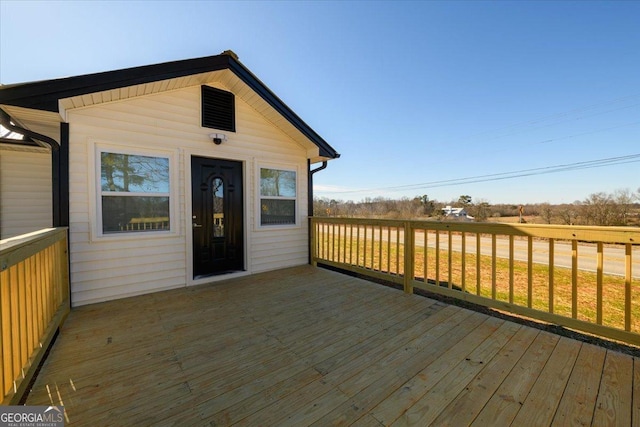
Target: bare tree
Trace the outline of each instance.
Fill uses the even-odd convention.
[[[540,206],[539,214],[545,223],[550,224],[552,223],[554,216],[554,210],[550,204],[548,203],[542,203]]]
[[[616,221],[621,225],[628,225],[628,221],[634,201],[638,198],[636,195],[628,189],[619,189],[614,192],[613,197],[614,201],[617,206],[617,217]]]
[[[606,213],[610,210],[605,206],[611,203],[611,201],[605,193],[599,192],[601,193],[593,193],[586,198],[581,206],[580,210],[583,221],[586,225],[601,225],[605,222],[607,222]]]
[[[578,211],[572,203],[568,205],[563,205],[558,208],[557,213],[558,217],[560,218],[562,223],[566,225],[572,225],[576,224],[578,216]]]
[[[581,211],[584,222],[588,225],[611,226],[622,226],[627,224],[627,218],[633,202],[634,196],[629,190],[617,190],[614,194],[610,194],[602,192],[590,194],[582,203]]]
[[[397,218],[408,219],[428,216],[442,219],[442,208],[446,205],[461,205],[478,221],[483,221],[492,216],[514,216],[519,214],[518,205],[502,204],[490,205],[486,200],[478,199],[474,204],[470,195],[463,195],[446,203],[431,199],[426,195],[419,195],[412,198],[391,199],[382,197],[368,198],[357,202],[323,198],[314,199],[314,215],[321,216],[376,218]],[[636,213],[640,199],[640,188],[635,192],[625,188],[609,194],[602,192],[592,194],[584,200],[562,205],[551,205],[547,203],[523,205],[528,215],[539,215],[546,224],[559,223],[569,225],[579,224],[592,225],[628,225],[640,222],[640,215]],[[103,172],[103,185],[118,184],[116,177],[110,178],[110,173]],[[130,178],[129,185],[134,185]]]
[[[480,199],[475,203],[471,205],[470,210],[471,215],[474,217],[475,221],[479,222],[484,221],[490,216],[490,204],[485,200]]]

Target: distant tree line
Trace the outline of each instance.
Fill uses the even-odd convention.
[[[394,199],[380,197],[368,198],[358,202],[321,198],[314,199],[314,216],[321,216],[398,219],[426,219],[445,220],[442,209],[446,206],[461,207],[476,221],[498,221],[502,217],[519,217],[522,211],[522,217],[537,223],[572,225],[585,225],[618,226],[640,225],[640,187],[636,192],[626,189],[617,190],[612,193],[601,192],[592,194],[583,200],[567,204],[555,204],[543,203],[519,205],[511,204],[491,204],[483,199],[474,200],[470,195],[461,195],[458,199],[444,202],[430,199],[427,194],[410,198],[406,197]]]

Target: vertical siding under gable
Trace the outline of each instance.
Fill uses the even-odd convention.
[[[4,239],[44,228],[52,227],[52,190],[51,153],[44,149],[24,149],[4,148],[0,146],[0,239]]]
[[[184,286],[189,283],[188,273],[191,262],[187,234],[191,232],[190,223],[190,155],[243,161],[245,177],[245,233],[247,237],[247,270],[252,273],[307,263],[306,174],[306,150],[282,132],[246,103],[236,97],[236,132],[224,132],[229,140],[217,147],[207,136],[217,130],[200,127],[200,85],[187,88],[71,110],[67,115],[70,125],[70,226],[72,303],[76,306]],[[123,146],[141,150],[170,150],[177,153],[177,234],[163,236],[140,234],[136,239],[118,238],[97,238],[92,231],[96,226],[95,210],[96,186],[94,159],[95,143]],[[293,228],[266,229],[256,226],[256,188],[259,183],[255,176],[260,161],[298,169],[298,219],[300,226]],[[221,85],[211,85],[226,90]]]

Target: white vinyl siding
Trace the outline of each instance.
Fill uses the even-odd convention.
[[[70,226],[72,302],[75,306],[184,286],[191,282],[191,188],[190,159],[192,155],[240,161],[244,164],[246,263],[247,271],[251,273],[307,263],[307,227],[306,214],[297,213],[298,228],[257,230],[255,205],[259,182],[256,172],[258,160],[286,165],[288,169],[306,171],[307,149],[290,138],[242,100],[236,97],[236,133],[224,132],[228,139],[216,146],[209,137],[211,130],[200,126],[200,85],[192,87],[115,102],[68,110],[67,116],[70,126]],[[139,235],[138,239],[97,238],[97,199],[99,193],[96,187],[96,146],[115,144],[142,152],[174,150],[176,154],[175,181],[176,229],[166,236]],[[306,206],[306,174],[298,173],[298,206]],[[229,91],[221,85],[211,85]]]
[[[37,148],[32,149],[24,148],[4,147],[0,145],[0,240],[52,226],[52,207],[51,154],[49,150]]]
[[[252,250],[254,272],[273,270],[298,265],[302,265],[308,263],[308,238],[306,234],[307,227],[306,225],[301,229],[281,229],[278,234],[273,231],[263,234],[260,231],[260,237],[254,240],[254,244]]]

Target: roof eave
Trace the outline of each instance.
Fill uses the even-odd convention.
[[[130,86],[226,69],[230,70],[319,148],[319,156],[334,160],[340,156],[333,148],[296,114],[262,82],[231,54],[224,53],[219,55],[130,68],[125,69],[43,81],[1,86],[0,91],[0,104],[17,106],[32,109],[59,113],[59,100],[71,97]]]
[[[259,79],[252,73],[241,63],[231,58],[229,69],[236,75],[294,126],[306,137],[317,145],[320,151],[320,156],[330,159],[337,159],[341,155],[334,149],[296,114]]]
[[[12,105],[45,111],[58,112],[58,100],[70,97],[130,86],[186,76],[211,71],[221,70],[229,67],[228,63],[232,58],[227,55],[213,56],[144,66],[57,79],[2,86],[0,93],[0,104]]]

